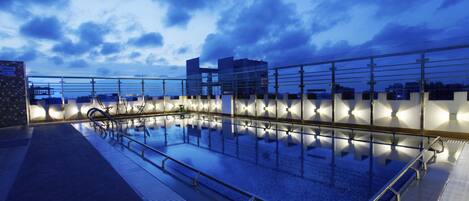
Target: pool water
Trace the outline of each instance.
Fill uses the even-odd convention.
[[[415,136],[386,134],[352,130],[287,124],[212,116],[191,115],[183,118],[179,116],[162,116],[128,120],[126,124],[133,138],[162,151],[175,158],[223,181],[238,188],[245,190],[267,200],[347,200],[351,201],[368,200],[402,169],[408,161],[412,160],[419,152],[428,139]],[[146,137],[141,130],[134,127],[143,124],[148,128],[150,135]]]

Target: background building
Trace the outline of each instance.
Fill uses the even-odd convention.
[[[242,96],[254,94],[268,94],[268,63],[264,61],[251,60],[246,58],[234,60],[233,57],[218,59],[218,68],[201,68],[200,65],[199,58],[190,59],[186,61],[187,89],[188,95],[204,95],[227,94],[236,94]]]

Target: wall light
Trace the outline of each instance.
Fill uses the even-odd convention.
[[[390,116],[394,118],[395,116],[397,119],[397,113],[399,112],[395,111],[391,111],[391,112]]]
[[[396,111],[396,114],[395,114],[397,118],[403,118],[404,117],[404,113],[402,112]]]
[[[457,113],[449,113],[449,120],[457,120]]]
[[[290,112],[290,107],[287,107],[286,110],[286,112]]]
[[[456,119],[459,121],[469,121],[469,113],[457,113],[456,115]]]
[[[31,105],[30,108],[30,118],[33,120],[40,120],[45,119],[46,115],[46,111],[45,110],[42,106],[38,105]]]
[[[356,115],[356,111],[352,109],[351,110],[350,109],[348,113],[349,115],[350,116],[355,116]]]
[[[52,119],[56,120],[64,118],[63,117],[63,111],[55,109],[56,108],[51,107],[50,109],[49,107],[49,115]]]
[[[314,111],[317,115],[319,112],[319,107],[318,107],[314,109]]]
[[[264,109],[264,111],[268,112],[268,107],[266,106],[262,109]]]

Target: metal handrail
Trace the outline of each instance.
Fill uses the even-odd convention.
[[[391,191],[396,197],[396,201],[400,201],[400,194],[399,190],[394,189],[393,186],[395,184],[399,181],[399,179],[403,177],[410,169],[414,170],[416,173],[416,180],[420,179],[420,173],[418,169],[412,166],[418,161],[421,161],[423,164],[423,169],[425,170],[427,169],[427,165],[428,159],[426,162],[424,159],[424,154],[428,151],[430,151],[430,149],[436,142],[441,140],[441,136],[438,136],[421,151],[420,154],[411,161],[391,180],[373,196],[370,200],[371,201],[377,201],[381,199],[385,194],[386,192]]]
[[[93,115],[97,112],[101,114],[104,118],[111,122],[111,127],[112,132],[114,132],[114,130],[112,130],[112,128],[117,128],[115,129],[119,132],[122,132],[122,125],[116,120],[108,113],[100,109],[96,108],[92,108],[87,111],[87,117],[95,124],[93,125],[98,125],[100,126],[100,130],[101,129],[107,130],[104,128],[102,128],[102,126],[98,124],[95,118],[95,115]]]
[[[170,160],[196,173],[200,176],[203,176],[227,188],[235,191],[251,199],[252,200],[265,200],[258,196],[246,191],[233,186],[225,182],[197,169],[189,165],[178,160],[173,158],[165,153],[158,150],[145,144],[130,137],[124,135],[120,136],[129,140],[128,147],[130,144],[130,142],[134,142],[144,148],[144,150],[150,150],[164,157],[162,163],[159,167],[165,170],[165,164],[167,160]],[[195,182],[196,182],[197,178],[194,178]]]
[[[357,57],[342,59],[323,61],[307,63],[288,65],[280,66],[276,67],[272,67],[269,69],[281,69],[292,68],[302,66],[309,66],[325,64],[334,63],[348,62],[351,61],[363,60],[371,58],[383,58],[399,56],[409,55],[413,54],[428,53],[444,51],[469,48],[469,44],[461,44],[463,45],[459,45],[444,47],[434,48],[403,52],[386,54],[367,56]]]
[[[143,80],[141,79],[148,80],[187,80],[183,78],[173,78],[167,77],[169,78],[150,77],[124,77],[126,76],[118,77],[114,77],[86,76],[56,76],[36,75],[31,75],[27,77],[30,78],[55,78],[74,79],[93,79],[91,78],[98,79],[111,79],[134,80]]]
[[[158,150],[145,144],[130,137],[123,133],[118,130],[117,134],[118,141],[125,146],[122,139],[124,138],[128,139],[127,146],[130,150],[130,143],[133,142],[143,147],[140,153],[141,157],[144,157],[145,150],[150,150],[164,157],[164,159],[159,167],[165,170],[165,161],[170,160],[198,174],[194,179],[194,184],[198,184],[198,179],[201,175],[219,184],[240,194],[249,198],[249,200],[257,200],[262,201],[263,199],[258,196],[244,190],[240,189],[218,179],[191,166],[171,157],[165,153]],[[103,111],[97,108],[91,108],[87,113],[87,115],[92,122],[96,125],[99,125],[92,115],[96,112],[101,113],[108,120],[112,122],[119,123],[113,118],[107,114]],[[152,163],[150,164],[157,165]],[[104,130],[105,132],[108,130]]]

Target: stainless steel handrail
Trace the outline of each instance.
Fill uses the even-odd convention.
[[[420,179],[420,170],[412,166],[419,161],[421,161],[423,165],[423,169],[426,170],[427,168],[427,164],[428,160],[426,161],[424,160],[424,156],[427,151],[430,151],[431,147],[438,141],[442,141],[440,136],[438,136],[430,143],[411,161],[391,180],[373,196],[370,200],[371,201],[377,201],[381,199],[385,194],[386,192],[391,191],[396,197],[396,201],[400,201],[400,194],[399,190],[394,189],[393,186],[411,169],[416,172],[416,180]],[[434,153],[435,155],[435,150]]]
[[[128,147],[130,146],[130,142],[134,142],[144,148],[143,150],[150,150],[164,157],[162,163],[159,167],[165,170],[166,165],[165,164],[167,160],[170,160],[184,167],[189,169],[199,175],[194,178],[194,182],[198,184],[198,177],[203,176],[225,187],[243,195],[247,197],[251,200],[265,200],[258,196],[246,191],[233,186],[227,183],[197,169],[176,159],[175,159],[168,155],[156,149],[145,144],[130,137],[123,135],[119,136],[125,138],[129,140],[127,146]]]
[[[130,149],[131,142],[134,142],[139,145],[143,148],[140,153],[140,156],[143,157],[145,156],[145,150],[150,150],[164,157],[161,165],[159,166],[152,162],[150,163],[166,171],[165,166],[166,160],[170,160],[196,173],[196,177],[193,180],[193,184],[198,184],[198,177],[202,176],[211,180],[219,184],[240,194],[249,198],[249,200],[257,200],[262,201],[263,199],[258,196],[246,191],[233,186],[197,169],[191,166],[171,157],[165,153],[147,145],[128,136],[124,133],[119,130],[118,129],[117,134],[118,141],[125,146],[122,139],[125,138],[128,140],[127,144],[127,148]],[[91,108],[87,114],[90,120],[95,124],[98,122],[93,118],[92,114],[96,112],[100,112],[108,121],[119,123],[115,119],[108,115],[103,111],[97,108]],[[105,132],[108,130],[104,130]]]

